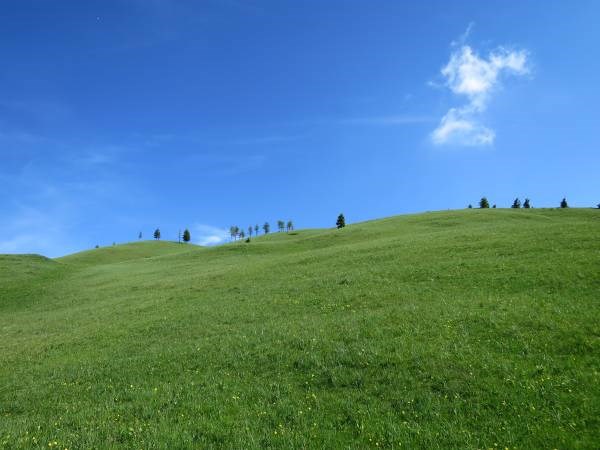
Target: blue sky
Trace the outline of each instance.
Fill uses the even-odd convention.
[[[179,228],[190,228],[194,243],[221,243],[232,223],[241,227],[292,219],[298,228],[333,226],[340,211],[349,223],[409,212],[462,208],[485,195],[500,207],[508,207],[515,197],[530,198],[533,206],[556,206],[564,195],[572,206],[590,207],[600,203],[599,74],[600,2],[590,1],[457,2],[226,0],[184,1],[171,0],[71,1],[3,1],[0,17],[0,212],[0,253],[39,253],[56,256],[99,245],[135,240],[141,230],[148,239],[157,226],[165,239],[176,239]]]

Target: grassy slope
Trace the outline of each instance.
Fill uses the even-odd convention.
[[[141,241],[143,242],[132,243],[109,247],[103,247],[98,249],[90,250],[70,255],[56,259],[60,262],[72,265],[96,265],[114,263],[128,261],[143,258],[150,258],[168,255],[188,252],[196,247],[182,245],[175,242],[163,241]]]
[[[0,283],[4,286],[8,283],[19,281],[34,279],[43,276],[56,267],[56,263],[52,260],[39,255],[0,255],[0,267],[2,270],[0,273]]]
[[[592,210],[535,210],[448,211],[392,218],[349,226],[342,230],[306,230],[292,235],[274,234],[253,241],[207,249],[146,243],[94,251],[44,263],[41,276],[27,275],[23,284],[0,281],[0,444],[8,448],[38,447],[83,448],[121,446],[132,448],[230,447],[477,448],[597,448],[600,441],[600,241],[598,237],[600,214]],[[1,258],[0,271],[13,270],[14,259]]]

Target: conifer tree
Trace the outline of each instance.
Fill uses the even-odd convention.
[[[563,208],[568,208],[568,204],[566,198],[563,198],[560,204],[560,207]]]
[[[529,209],[531,207],[530,205],[530,201],[527,197],[524,201],[523,206],[523,208]]]
[[[258,236],[259,230],[260,228],[258,224],[256,224],[254,228],[255,234],[257,236]]]
[[[489,208],[489,203],[486,197],[482,197],[479,203],[479,207],[482,209]]]
[[[514,201],[512,206],[510,207],[516,209],[522,208],[521,207],[521,203],[518,197]]]
[[[468,209],[472,209],[472,205],[470,203],[468,206]]]
[[[263,230],[265,234],[268,234],[270,230],[270,226],[268,222],[265,222],[263,226]]]
[[[153,236],[155,240],[160,240],[161,236],[161,233],[158,227],[154,232]]]
[[[187,243],[190,242],[191,238],[191,235],[189,230],[187,229],[185,229],[183,233],[183,241]]]
[[[339,229],[345,227],[345,218],[343,214],[341,212],[338,216],[336,223],[336,227]]]

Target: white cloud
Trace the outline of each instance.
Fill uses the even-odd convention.
[[[432,139],[434,143],[439,145],[449,143],[454,143],[469,146],[479,146],[492,144],[496,135],[494,131],[472,120],[464,112],[464,110],[452,108],[441,120],[440,125],[436,128],[432,134]]]
[[[228,239],[229,235],[229,231],[225,229],[203,224],[198,224],[193,227],[192,236],[193,241],[199,245],[206,246],[216,245],[224,243]]]
[[[431,136],[433,142],[438,145],[450,143],[461,145],[489,145],[493,143],[495,136],[495,131],[479,123],[479,117],[485,110],[492,96],[496,91],[499,84],[499,77],[504,73],[516,75],[523,75],[529,73],[528,56],[526,50],[514,50],[510,51],[502,47],[490,52],[487,58],[481,57],[468,45],[463,45],[451,54],[450,59],[446,66],[442,68],[441,73],[445,79],[445,84],[454,94],[467,97],[469,101],[466,105],[458,108],[452,108],[441,120],[440,124],[433,132]]]
[[[511,51],[501,48],[491,53],[487,60],[474,53],[470,46],[465,45],[458,51],[452,54],[450,60],[441,72],[446,79],[446,84],[455,94],[466,95],[471,101],[473,107],[484,108],[489,95],[497,84],[499,75],[504,71],[520,75],[528,73],[527,60],[527,53],[523,51]]]

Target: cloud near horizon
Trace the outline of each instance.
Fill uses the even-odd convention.
[[[48,257],[57,257],[77,250],[69,236],[71,229],[65,224],[68,219],[68,213],[65,209],[65,205],[56,204],[46,208],[39,208],[21,205],[0,218],[0,226],[7,238],[0,238],[0,254],[41,254]]]
[[[437,145],[450,144],[473,146],[491,145],[495,138],[495,131],[480,123],[480,117],[487,107],[499,84],[499,77],[504,73],[516,75],[524,75],[530,72],[527,50],[510,50],[500,47],[489,53],[487,58],[481,57],[468,45],[463,45],[452,53],[449,62],[442,68],[441,73],[445,79],[445,84],[455,95],[467,97],[468,103],[462,107],[452,108],[443,116],[438,127],[431,134],[432,142]]]
[[[218,245],[224,243],[228,239],[229,235],[229,230],[223,229],[209,225],[202,224],[198,224],[193,227],[192,232],[192,240],[199,245],[203,246],[207,246]]]

